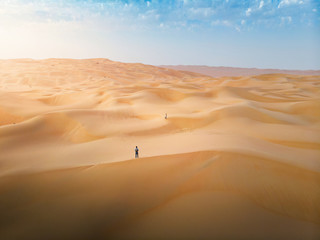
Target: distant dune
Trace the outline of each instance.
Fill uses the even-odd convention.
[[[163,65],[159,67],[162,67],[177,70],[184,71],[188,71],[192,72],[199,73],[213,77],[234,76],[249,76],[253,75],[272,74],[281,74],[304,75],[320,75],[320,70],[290,70],[272,69],[268,69],[246,68],[223,67],[199,66],[201,65]]]
[[[213,78],[206,72],[197,73],[157,67],[148,65],[115,62],[105,59],[52,59],[42,60],[18,59],[0,61],[0,239],[167,239],[295,239],[313,240],[320,239],[320,76],[302,72],[309,75],[269,74],[250,76],[240,76]],[[134,159],[134,146],[140,148],[140,159]],[[234,75],[233,71],[222,74]],[[167,112],[168,119],[163,118]]]

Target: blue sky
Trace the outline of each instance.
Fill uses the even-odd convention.
[[[126,62],[139,62],[156,65],[165,64],[180,64],[269,68],[298,69],[320,69],[320,0],[175,0],[60,0],[0,0],[0,59],[15,58],[92,58],[101,57]]]

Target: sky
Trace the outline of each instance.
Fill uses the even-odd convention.
[[[117,61],[128,62],[137,62],[155,65],[198,65],[244,67],[290,69],[320,69],[320,0],[162,0],[7,0],[0,0],[0,59],[25,58],[43,59],[48,58],[106,58]]]

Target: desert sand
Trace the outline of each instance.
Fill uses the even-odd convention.
[[[268,69],[250,68],[228,67],[217,67],[201,65],[160,65],[160,67],[172,69],[182,71],[187,71],[192,72],[199,73],[213,77],[236,76],[249,76],[253,75],[272,74],[279,74],[308,75],[320,75],[320,70],[297,70],[275,69]]]
[[[115,62],[105,59],[74,60],[70,59],[53,59],[41,60],[20,59],[0,61],[0,239],[320,239],[320,76],[277,74],[215,78],[197,73],[180,71],[147,65]],[[134,146],[140,148],[140,159],[134,159]],[[164,118],[166,112],[169,119]]]

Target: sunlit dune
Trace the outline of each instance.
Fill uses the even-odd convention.
[[[272,74],[214,78],[203,74],[144,65],[115,62],[105,59],[74,60],[70,59],[53,59],[41,60],[20,59],[0,61],[0,239],[320,239],[320,75],[306,75]],[[134,149],[137,145],[140,150],[140,159],[134,159]]]

